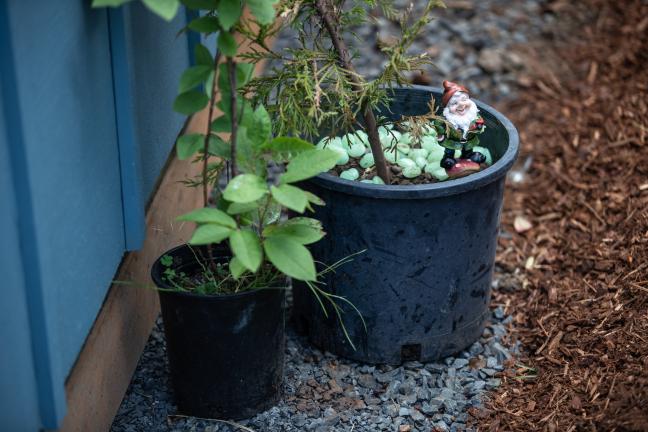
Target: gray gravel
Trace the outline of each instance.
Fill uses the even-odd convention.
[[[463,352],[437,362],[424,364],[412,362],[399,367],[363,365],[324,353],[313,347],[289,325],[287,333],[284,397],[279,405],[249,420],[238,423],[258,432],[314,431],[319,432],[353,431],[358,432],[383,431],[466,431],[467,411],[470,407],[479,407],[489,391],[498,386],[505,363],[518,349],[507,344],[506,325],[510,320],[501,308],[496,308],[481,339]],[[532,41],[541,34],[543,26],[554,19],[552,14],[544,13],[546,0],[496,0],[470,1],[450,0],[448,10],[434,12],[437,18],[413,48],[417,52],[427,51],[436,63],[421,76],[411,76],[416,83],[439,86],[444,78],[467,85],[476,98],[492,103],[514,96],[516,88],[524,83],[525,75],[523,60],[514,48]],[[242,430],[220,422],[177,416],[168,375],[164,336],[158,319],[111,429],[115,432],[183,431],[220,432]],[[383,60],[377,47],[377,40],[397,34],[395,24],[378,16],[375,25],[357,31],[364,44],[363,58],[356,61],[358,69],[369,76],[376,76]],[[494,288],[505,289],[516,279],[502,273],[494,281]],[[275,44],[278,49],[291,45],[291,34],[282,34]]]
[[[546,12],[548,0],[486,0],[478,1],[448,0],[446,9],[437,8],[432,11],[433,20],[410,49],[411,54],[428,53],[434,64],[425,68],[424,74],[410,73],[410,78],[414,83],[439,87],[444,79],[458,82],[468,87],[477,99],[492,103],[513,97],[518,85],[529,85],[523,58],[514,48],[526,45],[541,36],[543,28],[554,19],[554,15]],[[354,63],[359,72],[370,78],[377,76],[382,69],[385,59],[379,48],[380,42],[387,42],[400,35],[399,26],[379,14],[372,24],[354,29],[359,41],[347,36],[349,47],[360,47],[359,54]],[[284,31],[275,43],[275,50],[280,50],[294,45],[295,38],[289,29]],[[425,1],[399,0],[395,2],[401,11],[413,3],[414,9],[413,17],[420,16],[415,12],[423,7]]]
[[[506,337],[506,325],[511,321],[500,307],[493,311],[491,319],[480,340],[456,356],[430,363],[409,362],[400,367],[366,365],[343,359],[316,349],[288,325],[286,351],[286,366],[282,400],[279,405],[240,424],[259,432],[313,431],[317,432],[346,431],[366,432],[373,431],[428,431],[432,430],[451,431],[466,430],[467,410],[472,407],[480,407],[487,392],[500,385],[500,375],[507,361],[517,352],[517,347],[508,347]],[[163,333],[158,319],[111,430],[115,432],[160,431],[235,431],[240,429],[220,422],[174,416],[177,412],[170,386]],[[500,284],[501,279],[497,278],[494,285]]]

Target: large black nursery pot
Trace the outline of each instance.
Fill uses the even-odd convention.
[[[238,420],[248,418],[275,405],[280,400],[283,375],[285,335],[285,286],[243,292],[229,295],[210,296],[179,292],[159,291],[172,383],[179,411],[185,414],[200,417]],[[207,255],[206,249],[182,245],[165,253],[174,259],[172,267],[176,272],[184,272],[188,275],[200,273],[200,265],[195,256]],[[162,276],[165,269],[159,258],[154,264],[151,272],[153,280],[158,287],[165,289],[171,288]],[[213,261],[227,262],[231,256],[225,247],[212,247]]]
[[[328,306],[328,319],[324,316],[321,306],[306,289],[296,289],[294,293],[296,323],[307,333],[314,344],[333,353],[367,363],[399,364],[407,360],[430,361],[461,351],[478,339],[488,318],[491,282],[506,173],[514,163],[518,152],[518,134],[511,122],[488,105],[476,102],[488,128],[480,137],[481,144],[491,151],[495,163],[485,170],[462,178],[424,185],[375,185],[341,179],[325,173],[304,183],[303,187],[323,198],[327,205],[316,209],[316,216],[329,234],[310,248],[316,260],[330,264],[345,256],[367,249],[351,262],[326,275],[324,288],[337,295],[344,296],[358,308],[366,323],[366,332],[359,315],[345,305],[342,319],[357,350],[351,347],[333,310]],[[395,89],[390,109],[380,113],[395,120],[402,115],[426,114],[432,95],[440,107],[440,90],[419,86]]]

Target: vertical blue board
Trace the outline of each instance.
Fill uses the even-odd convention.
[[[132,70],[129,64],[123,8],[108,8],[110,42],[116,122],[119,147],[121,180],[121,191],[124,217],[125,245],[127,250],[135,250],[141,248],[145,235],[145,219],[140,156],[136,142],[135,131],[134,101],[132,95]]]
[[[0,430],[18,432],[33,432],[41,428],[39,402],[35,372],[35,366],[32,360],[32,341],[27,301],[26,282],[23,276],[23,266],[20,231],[31,228],[21,224],[17,207],[18,201],[14,191],[13,169],[18,168],[9,161],[19,159],[20,155],[11,155],[9,145],[10,138],[5,119],[12,120],[11,116],[6,114],[4,107],[11,108],[9,95],[3,95],[3,89],[11,84],[11,71],[7,69],[12,63],[7,52],[6,15],[4,0],[0,0],[0,228],[2,241],[0,241],[0,272],[3,276],[3,299],[0,303],[0,344],[3,348],[0,359]],[[44,403],[52,405],[52,398]],[[41,331],[45,328],[41,321]]]
[[[25,245],[34,255],[23,267],[38,273],[44,312],[29,309],[30,318],[43,320],[46,328],[45,340],[35,345],[48,352],[52,389],[47,389],[47,381],[37,378],[39,395],[53,394],[54,402],[50,408],[41,406],[44,427],[55,428],[65,412],[64,383],[98,312],[120,261],[125,247],[120,178],[120,165],[115,118],[110,54],[106,10],[90,10],[90,2],[71,0],[52,2],[30,0],[4,1],[8,14],[8,31],[12,37],[17,98],[15,109],[21,116],[26,167],[22,173],[28,181],[34,220],[34,245]],[[17,142],[8,142],[9,146],[22,145]],[[41,334],[32,330],[32,338]],[[28,293],[33,286],[27,282]],[[33,358],[41,362],[41,355]]]
[[[180,35],[177,34],[186,24],[186,15],[180,11],[172,22],[167,22],[152,13],[138,1],[128,5],[124,10],[128,60],[131,73],[131,90],[134,106],[134,119],[135,137],[140,153],[142,172],[142,195],[149,198],[153,192],[162,169],[173,147],[175,140],[186,118],[172,111],[172,106],[177,93],[179,79],[185,68],[189,66],[188,44],[186,32]]]

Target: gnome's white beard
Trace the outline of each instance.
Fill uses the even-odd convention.
[[[444,116],[450,123],[455,129],[461,129],[463,132],[463,138],[466,138],[471,122],[477,119],[478,109],[474,101],[470,100],[469,103],[469,108],[462,114],[454,114],[450,112],[449,107],[444,108],[443,113]]]

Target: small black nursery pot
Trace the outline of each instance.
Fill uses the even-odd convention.
[[[477,102],[487,128],[480,138],[481,144],[489,149],[493,157],[493,165],[467,177],[436,183],[419,185],[375,185],[341,179],[325,173],[304,183],[304,187],[321,197],[328,205],[317,208],[315,215],[329,234],[311,248],[316,261],[331,263],[344,256],[367,249],[351,262],[326,275],[326,289],[337,295],[344,296],[358,308],[366,323],[366,332],[360,317],[348,306],[341,316],[356,350],[347,341],[335,313],[330,309],[326,319],[320,305],[306,289],[295,289],[295,320],[315,345],[334,353],[362,362],[396,364],[409,360],[428,361],[455,353],[470,345],[479,337],[488,318],[492,275],[506,173],[514,163],[518,152],[518,133],[508,119],[488,105]],[[426,114],[430,97],[434,96],[439,107],[440,91],[427,87],[395,88],[390,109],[381,114],[398,120],[403,115]]]
[[[285,332],[285,286],[243,292],[229,295],[209,296],[181,292],[159,291],[172,382],[179,411],[185,414],[200,417],[238,420],[248,418],[275,405],[280,400],[283,375]],[[201,268],[195,255],[186,244],[175,248],[164,254],[173,257],[173,270],[189,275],[201,273]],[[163,289],[171,288],[162,276],[165,269],[159,258],[153,265],[151,275],[156,285]],[[213,260],[226,263],[231,256],[225,247],[212,247]],[[193,247],[197,254],[206,253],[206,249]]]

